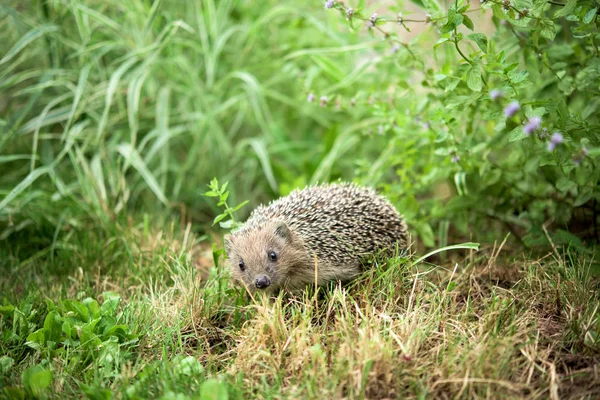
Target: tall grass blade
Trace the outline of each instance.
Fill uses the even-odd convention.
[[[58,31],[58,27],[54,25],[44,25],[32,29],[23,36],[6,54],[0,61],[0,65],[2,65],[9,61],[28,45],[35,40],[48,33]]]
[[[125,158],[127,163],[132,165],[140,174],[148,186],[154,193],[156,196],[163,204],[168,206],[169,203],[158,183],[144,162],[135,148],[131,144],[127,143],[125,144],[117,145],[117,151]]]

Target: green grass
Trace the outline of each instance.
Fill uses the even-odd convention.
[[[408,53],[391,60],[367,53],[389,54],[389,44],[350,34],[335,15],[322,13],[322,2],[266,1],[260,7],[253,1],[9,1],[0,4],[0,272],[0,397],[16,398],[165,399],[202,398],[593,398],[599,396],[600,320],[598,281],[589,272],[593,255],[562,246],[542,257],[501,246],[470,253],[448,253],[431,264],[413,264],[407,257],[383,260],[347,287],[329,287],[294,297],[252,298],[229,284],[221,253],[211,247],[222,232],[209,228],[218,210],[202,195],[213,176],[230,183],[231,205],[249,199],[252,206],[307,183],[353,176],[361,170],[364,182],[385,181],[380,166],[396,147],[388,147],[388,137],[375,135],[366,140],[358,133],[376,126],[378,118],[357,106],[350,121],[334,109],[306,103],[307,93],[355,95],[364,104],[380,82],[373,67],[379,63],[397,65],[400,72],[423,69]],[[410,162],[399,173],[409,187],[420,172]],[[418,210],[421,203],[396,192],[394,202]],[[400,141],[409,150],[418,139],[409,131]],[[419,108],[408,94],[399,100],[398,107]],[[472,239],[502,235],[482,230]],[[442,245],[453,243],[446,226],[444,237]]]
[[[269,298],[258,295],[253,299],[228,285],[227,274],[220,262],[212,269],[212,252],[207,243],[176,227],[159,232],[148,230],[142,222],[107,232],[90,231],[96,239],[91,243],[87,235],[75,234],[71,239],[71,248],[56,247],[53,258],[33,257],[15,264],[11,250],[1,256],[11,265],[3,268],[9,279],[3,280],[1,289],[5,296],[0,323],[2,364],[1,385],[7,390],[36,393],[34,382],[43,382],[43,371],[50,371],[47,388],[38,389],[41,397],[144,398],[194,398],[200,393],[221,390],[232,398],[391,398],[474,397],[524,398],[593,398],[600,393],[597,365],[600,348],[600,317],[598,283],[588,275],[589,262],[570,251],[537,259],[515,258],[497,249],[486,249],[453,259],[457,262],[440,266],[409,263],[406,258],[394,258],[377,265],[347,287],[332,287],[292,297]],[[87,266],[87,273],[81,267],[64,272],[63,265]]]

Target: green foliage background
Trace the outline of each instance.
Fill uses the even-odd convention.
[[[201,195],[212,176],[230,182],[233,203],[250,200],[252,206],[306,184],[337,179],[354,179],[383,190],[404,214],[418,236],[428,246],[445,243],[448,232],[461,235],[486,232],[491,220],[501,224],[487,240],[510,230],[528,246],[546,241],[539,226],[551,220],[562,232],[560,239],[576,240],[565,232],[576,208],[585,210],[584,219],[597,221],[598,89],[600,61],[597,45],[597,3],[571,1],[563,8],[541,0],[513,2],[505,13],[500,2],[485,1],[479,11],[459,2],[445,6],[434,2],[418,3],[430,12],[429,23],[420,17],[397,25],[394,5],[369,28],[364,25],[372,14],[359,3],[349,19],[341,2],[327,11],[316,3],[300,5],[282,2],[257,7],[249,2],[76,2],[46,1],[3,5],[2,60],[2,193],[0,217],[4,222],[3,239],[23,230],[44,227],[59,234],[82,218],[105,222],[129,212],[185,209],[186,215],[201,226],[216,212]],[[476,12],[489,16],[496,29],[492,35],[480,34],[469,16]],[[546,131],[526,137],[521,126],[531,116],[539,116]],[[428,29],[407,44],[399,36],[409,25],[427,23]],[[546,143],[553,132],[562,132],[565,142],[554,152],[547,151]],[[522,111],[507,120],[501,110],[511,100],[519,101]],[[450,199],[440,200],[435,193],[441,183],[450,187]],[[490,90],[500,90],[504,96],[496,103],[489,98]],[[586,239],[598,235],[597,227],[583,233]],[[317,97],[313,103],[306,102],[308,94]],[[44,208],[43,214],[27,211]],[[323,95],[328,100],[319,107]]]

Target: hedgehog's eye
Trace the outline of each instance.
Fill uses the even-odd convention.
[[[269,260],[274,262],[277,261],[277,255],[274,251],[270,251],[268,254]]]
[[[245,271],[246,268],[244,263],[243,260],[240,260],[239,265],[239,267],[241,271]]]

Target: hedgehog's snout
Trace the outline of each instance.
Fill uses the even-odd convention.
[[[271,282],[268,276],[264,275],[259,277],[258,277],[255,282],[255,284],[256,288],[261,289],[267,288],[271,283]]]

